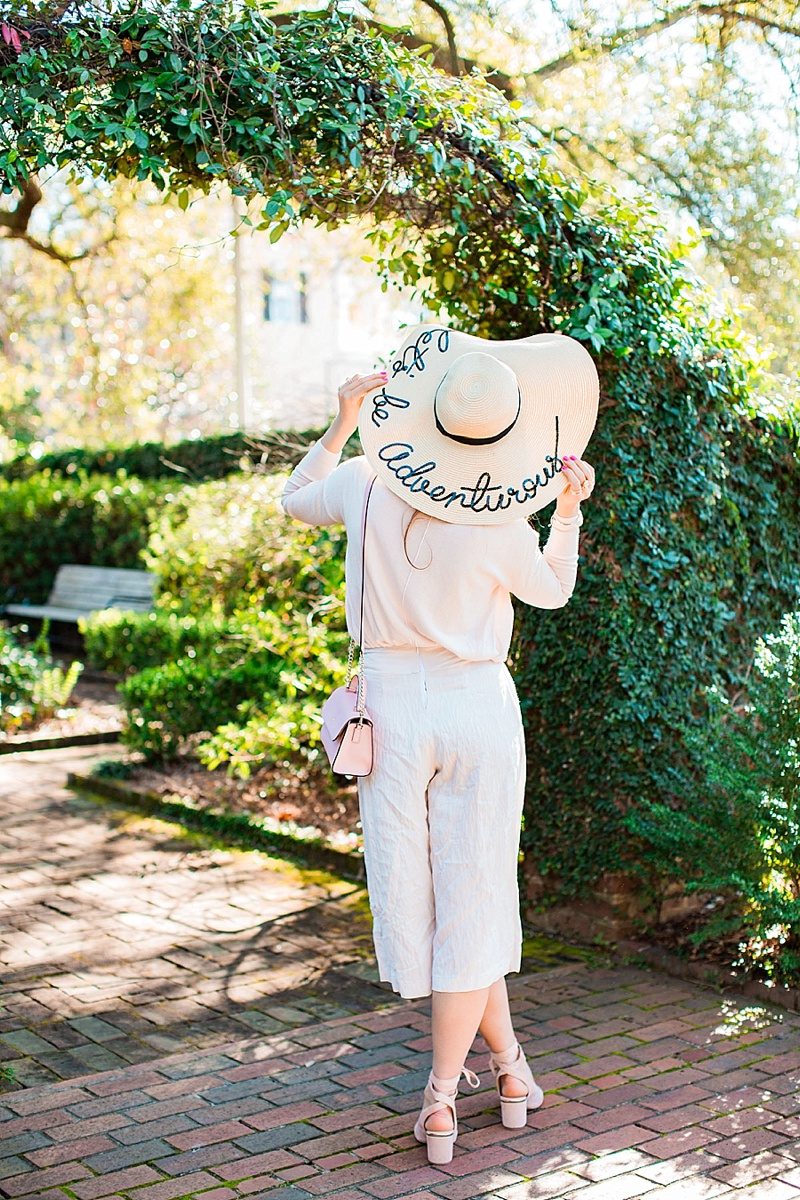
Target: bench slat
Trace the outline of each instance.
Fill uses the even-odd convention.
[[[48,617],[52,619],[76,622],[78,617],[110,607],[147,611],[152,607],[157,577],[153,573],[129,568],[111,568],[73,564],[64,564],[58,568],[51,592],[45,605],[7,605],[3,611],[16,616]]]
[[[10,605],[5,608],[5,613],[24,617],[36,617],[43,618],[48,617],[53,620],[58,620],[70,622],[77,622],[78,617],[88,615],[87,610],[60,607],[47,605],[39,606]]]

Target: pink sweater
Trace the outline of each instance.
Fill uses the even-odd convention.
[[[497,525],[456,524],[418,513],[407,539],[408,556],[417,566],[409,565],[403,547],[403,534],[415,509],[376,479],[367,513],[364,647],[443,647],[464,660],[507,660],[515,617],[511,595],[533,606],[552,609],[566,605],[573,591],[577,576],[580,511],[572,518],[551,517],[549,539],[542,552],[538,534],[524,517]],[[285,513],[309,525],[344,524],[347,536],[345,563],[346,623],[349,634],[359,641],[361,554],[361,524],[364,493],[374,473],[364,454],[344,460],[317,440],[291,472],[280,500]]]

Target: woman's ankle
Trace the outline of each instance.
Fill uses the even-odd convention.
[[[514,1038],[514,1040],[505,1048],[501,1050],[495,1050],[493,1046],[489,1044],[490,1051],[495,1059],[500,1062],[513,1062],[517,1057],[520,1048],[518,1039]]]

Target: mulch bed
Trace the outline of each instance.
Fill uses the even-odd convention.
[[[119,729],[122,723],[122,714],[114,681],[79,678],[68,704],[51,717],[34,724],[7,732],[0,733],[0,740],[4,745],[25,744],[35,740],[110,732]]]
[[[777,955],[779,947],[775,943],[770,954],[770,945],[765,942],[762,948],[764,966],[757,962],[745,966],[743,948],[748,935],[742,930],[727,931],[708,938],[698,944],[691,939],[692,934],[701,929],[710,916],[711,904],[705,909],[647,929],[646,938],[649,944],[675,955],[684,962],[708,964],[724,969],[738,972],[757,983],[772,983],[768,968],[773,955]]]
[[[739,957],[738,947],[742,935],[720,935],[715,938],[706,940],[699,945],[690,940],[690,935],[701,928],[704,922],[703,914],[699,913],[668,922],[648,930],[648,940],[691,961],[700,960],[728,966]]]
[[[288,762],[271,763],[258,769],[246,780],[229,777],[223,768],[210,772],[188,756],[160,766],[133,762],[125,783],[163,797],[176,797],[188,801],[195,807],[219,810],[279,821],[289,829],[296,828],[310,835],[320,834],[332,843],[344,849],[352,849],[360,844],[360,815],[355,781],[339,786],[329,769]]]

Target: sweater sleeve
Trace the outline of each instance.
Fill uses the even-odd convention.
[[[330,525],[344,522],[344,487],[349,475],[348,460],[341,462],[341,450],[337,452],[329,450],[318,438],[310,447],[289,475],[280,499],[281,506],[288,515],[310,525]]]
[[[564,518],[555,513],[551,519],[549,537],[543,551],[539,545],[539,535],[526,520],[513,523],[510,536],[504,547],[505,552],[497,576],[512,594],[525,603],[542,608],[553,609],[565,606],[573,593],[577,576],[579,536],[579,528],[583,521],[583,514],[579,511],[573,518]]]

